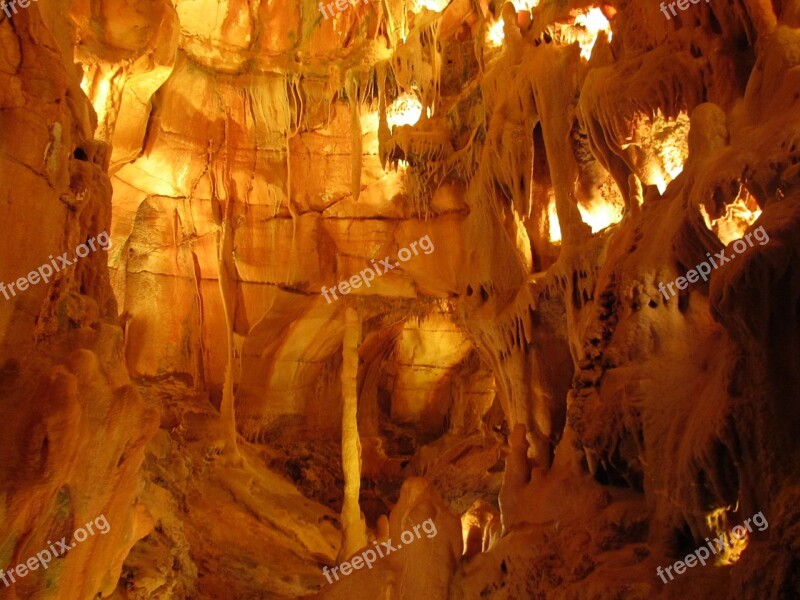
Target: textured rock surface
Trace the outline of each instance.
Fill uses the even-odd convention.
[[[139,499],[145,444],[157,430],[157,411],[147,407],[125,369],[123,331],[117,324],[117,307],[109,281],[106,252],[98,251],[59,271],[48,284],[41,282],[0,301],[0,416],[4,424],[2,439],[0,560],[5,570],[13,569],[64,536],[71,540],[72,532],[103,514],[109,526],[107,533],[93,535],[45,568],[32,571],[8,588],[3,581],[3,598],[85,598],[114,593],[129,549],[152,528],[152,518]],[[75,247],[111,227],[111,187],[107,174],[108,146],[92,138],[96,120],[79,86],[79,76],[68,58],[72,40],[63,14],[50,20],[46,5],[0,21],[0,132],[0,173],[4,230],[0,247],[0,280],[13,283],[65,251],[73,259]]]
[[[0,281],[10,282],[107,229],[113,244],[11,299],[0,298],[0,414],[5,422],[0,473],[0,566],[7,570],[103,513],[110,533],[91,537],[54,564],[0,590],[10,598],[456,598],[791,598],[800,595],[798,451],[800,350],[797,228],[800,224],[800,1],[700,1],[668,21],[655,2],[373,0],[324,18],[313,0],[259,2],[164,0],[57,3],[40,0],[0,23]],[[693,568],[665,586],[655,573],[761,510],[770,523],[710,566]],[[322,573],[371,543],[392,538],[430,518],[439,532],[329,586]],[[698,264],[761,227],[769,236],[672,298],[658,290]],[[397,267],[329,303],[322,293],[386,258]]]

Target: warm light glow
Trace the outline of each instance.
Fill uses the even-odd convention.
[[[421,117],[422,113],[422,104],[413,94],[407,93],[398,97],[387,109],[387,120],[390,130],[397,126],[406,125],[415,125]]]
[[[670,135],[661,147],[659,152],[662,163],[672,181],[683,171],[685,161],[688,155],[688,132],[690,124],[689,116],[685,112],[681,112],[677,117],[674,122],[672,135]]]
[[[111,80],[114,76],[114,72],[101,73],[96,69],[82,65],[83,75],[80,86],[91,102],[97,115],[97,120],[98,124],[96,133],[96,137],[101,140],[107,141],[107,121],[106,123],[108,101],[111,90]]]
[[[714,220],[712,220],[706,209],[704,205],[700,204],[699,208],[702,215],[707,228],[710,230],[714,228]]]
[[[461,516],[462,534],[462,555],[467,552],[468,541],[470,532],[475,525],[476,520],[473,514],[468,511]]]
[[[556,209],[555,199],[553,197],[548,206],[549,236],[550,241],[554,243],[561,243],[562,235]]]
[[[379,154],[379,141],[378,137],[379,123],[379,114],[377,109],[370,109],[366,107],[362,107],[360,118],[362,141],[362,151],[366,154],[376,155]]]
[[[749,542],[749,534],[744,526],[741,526],[744,531],[744,538],[738,539],[730,532],[734,527],[729,526],[727,520],[727,513],[729,509],[727,507],[717,509],[705,516],[706,524],[712,531],[712,536],[717,537],[721,535],[725,536],[726,547],[719,549],[717,545],[717,551],[713,559],[715,565],[731,565],[737,562],[746,548]]]
[[[377,110],[366,110],[362,108],[360,119],[362,134],[365,134],[378,131],[379,127],[379,114]]]
[[[82,90],[88,97],[89,93],[89,88],[91,81],[91,75],[89,67],[86,65],[81,65],[83,72],[82,80],[81,81],[80,86]]]
[[[667,183],[665,179],[659,175],[656,175],[654,179],[657,188],[659,193],[663,195],[667,187]]]
[[[429,415],[441,409],[442,398],[434,392],[448,379],[449,372],[465,359],[474,348],[473,344],[449,314],[433,313],[421,318],[410,317],[405,323],[395,342],[394,359],[396,365],[394,391],[391,401],[391,414],[393,421],[405,423],[421,422]],[[414,263],[409,261],[403,268],[415,269]],[[438,365],[434,370],[429,367],[434,364]]]
[[[683,170],[684,165],[683,163],[684,157],[678,153],[674,147],[668,147],[662,154],[662,159],[664,162],[664,166],[671,179],[674,180]]]
[[[495,23],[491,25],[486,35],[486,39],[489,45],[494,47],[498,47],[502,45],[504,40],[504,23],[502,19],[498,19]]]
[[[599,201],[587,209],[582,206],[578,207],[584,222],[590,226],[593,234],[611,225],[619,222],[622,218],[623,214],[622,207],[608,202]]]
[[[733,536],[729,536],[732,538],[729,542],[729,546],[726,551],[721,560],[722,564],[727,564],[731,565],[737,562],[748,545],[749,540],[749,536],[745,534],[745,537],[741,539],[737,539]]]
[[[565,24],[557,26],[558,34],[557,38],[565,43],[571,43],[577,41],[581,49],[581,56],[588,60],[600,31],[605,31],[610,42],[612,36],[609,22],[599,8],[594,8],[577,14],[572,25]],[[503,18],[498,18],[489,28],[486,33],[486,43],[493,47],[500,47],[503,43],[505,37],[504,22]],[[539,5],[539,0],[518,0],[512,3],[518,12],[529,11]]]
[[[105,124],[107,109],[107,103],[110,90],[110,80],[104,77],[99,83],[91,98],[93,106],[97,114],[98,124]]]
[[[514,0],[512,3],[515,7],[517,11],[528,10],[537,7],[541,0]]]
[[[635,121],[634,131],[627,143],[622,144],[623,149],[636,146],[642,157],[639,161],[642,167],[641,179],[648,184],[655,184],[662,195],[670,183],[682,173],[688,154],[688,137],[690,120],[685,111],[679,113],[674,117],[667,117],[660,109],[651,115],[640,114]]]
[[[503,43],[505,35],[504,28],[504,22],[501,16],[490,26],[486,34],[486,40],[489,45],[493,47],[500,47]],[[516,0],[512,3],[518,13],[520,11],[529,11],[539,5],[540,0]]]
[[[731,242],[741,238],[745,232],[758,218],[762,211],[758,208],[754,199],[750,197],[745,187],[741,186],[736,199],[731,204],[727,205],[725,214],[717,219],[712,220],[704,206],[700,204],[700,211],[708,228],[714,232],[723,244],[727,245]]]
[[[592,51],[598,35],[600,31],[606,31],[609,41],[612,39],[609,22],[599,8],[593,8],[587,12],[576,16],[574,21],[575,25],[584,28],[588,35],[580,37],[578,41],[581,48],[581,56],[588,60],[591,56]]]
[[[423,8],[435,12],[439,12],[443,10],[447,7],[451,0],[415,0],[413,12],[420,12]]]

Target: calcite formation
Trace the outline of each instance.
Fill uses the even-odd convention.
[[[0,467],[0,562],[0,597],[62,600],[302,598],[505,599],[800,598],[800,441],[800,303],[800,132],[800,0],[706,0],[664,15],[655,0],[371,0],[320,6],[318,0],[101,0],[94,2],[36,1],[0,18],[0,282],[12,282],[107,230],[113,243],[10,298],[0,298],[0,416],[4,422]],[[669,297],[658,286],[675,280],[760,227],[769,237]],[[322,574],[431,520],[437,531],[332,581]],[[109,526],[43,568],[21,574],[21,564],[103,514]],[[387,259],[395,266],[332,300],[321,293]],[[723,535],[725,542],[706,565],[690,565],[689,555]],[[769,522],[736,540],[730,532],[758,512]],[[426,236],[433,251],[399,255]]]

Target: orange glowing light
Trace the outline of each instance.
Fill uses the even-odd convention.
[[[502,46],[505,36],[503,18],[498,18],[489,28],[486,33],[486,41],[490,47],[498,47]],[[517,12],[524,11],[528,11],[538,6],[540,0],[515,0],[512,4]]]
[[[744,531],[734,536],[733,531],[737,528],[728,529],[727,524],[727,514],[728,508],[719,508],[706,515],[706,524],[712,531],[714,536],[725,536],[725,545],[722,549],[718,548],[714,558],[716,565],[731,565],[737,562],[748,545],[749,541],[749,535],[747,529],[743,526],[738,526]],[[739,539],[737,535],[743,536]]]
[[[423,8],[434,12],[441,12],[447,7],[451,0],[415,0],[414,5],[414,12],[420,12]]]
[[[548,206],[549,240],[554,243],[560,243],[562,239],[562,235],[556,209],[555,199],[553,197]]]
[[[662,163],[671,180],[674,180],[683,170],[686,159],[688,155],[688,134],[690,123],[689,117],[685,112],[681,112],[677,117],[673,126],[673,134],[666,139],[659,152]]]
[[[504,23],[502,19],[499,19],[491,25],[486,34],[486,39],[488,44],[493,47],[500,47],[503,43],[505,34],[504,31]]]
[[[107,121],[108,113],[107,109],[111,92],[111,81],[116,73],[112,70],[102,72],[95,68],[86,65],[82,65],[83,75],[80,86],[91,102],[96,113],[98,124],[96,134],[96,138],[106,141],[108,136],[108,125]]]
[[[587,34],[579,36],[578,41],[581,48],[581,56],[588,60],[591,56],[592,50],[595,44],[600,31],[605,31],[610,42],[612,35],[610,29],[610,24],[603,13],[599,8],[593,8],[587,12],[575,16],[574,25],[584,28]]]
[[[587,209],[579,205],[579,209],[583,221],[591,227],[592,233],[600,231],[611,225],[619,222],[622,218],[623,214],[623,210],[621,206],[608,202],[600,201],[594,204]]]
[[[397,126],[406,125],[415,125],[420,119],[422,115],[422,104],[413,94],[405,93],[397,98],[387,109],[387,121],[390,128],[392,129]]]
[[[742,237],[748,227],[756,221],[762,212],[757,206],[757,204],[744,187],[740,185],[740,189],[735,201],[727,205],[725,214],[716,219],[712,219],[702,204],[700,206],[700,211],[708,228],[715,233],[722,243],[726,245]]]

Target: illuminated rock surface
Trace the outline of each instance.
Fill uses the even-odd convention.
[[[402,0],[370,0],[323,17],[315,1],[141,0],[61,3],[39,0],[0,20],[0,281],[10,283],[107,230],[113,243],[0,303],[0,416],[4,421],[0,482],[0,568],[11,569],[102,513],[111,527],[0,590],[0,598],[127,599],[364,598],[501,599],[800,598],[800,409],[800,241],[800,1],[701,1],[667,20],[654,2]],[[770,525],[665,584],[656,573],[761,511]],[[437,531],[331,584],[322,573],[377,542],[393,540],[429,518]],[[672,296],[659,289],[723,250],[735,258]],[[752,242],[738,255],[733,243],[749,234]]]

